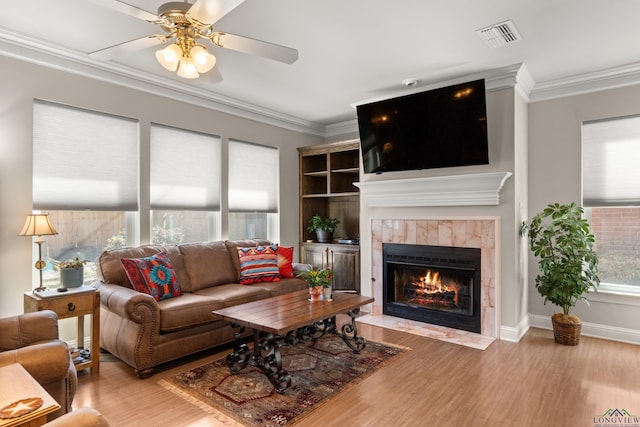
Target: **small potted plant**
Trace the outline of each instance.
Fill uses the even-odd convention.
[[[329,296],[330,294],[333,274],[331,268],[323,268],[317,269],[310,265],[307,270],[299,273],[298,276],[304,279],[307,283],[309,287],[310,301],[319,301],[323,299],[323,289],[329,289]]]
[[[309,225],[307,229],[310,232],[316,232],[317,242],[324,243],[331,242],[332,240],[333,233],[336,227],[340,222],[337,218],[323,217],[316,213],[309,221]]]
[[[62,288],[73,288],[80,287],[84,281],[84,266],[87,262],[87,260],[80,260],[77,258],[59,262],[55,266],[60,272],[60,280]]]
[[[521,229],[521,235],[528,234],[530,247],[535,256],[539,258],[539,267],[540,271],[535,280],[535,285],[538,291],[544,298],[544,304],[549,301],[562,308],[562,313],[555,313],[552,318],[555,341],[560,344],[578,345],[582,323],[580,317],[569,314],[577,301],[581,300],[588,304],[586,295],[591,289],[596,289],[600,282],[597,272],[598,268],[598,256],[593,250],[595,238],[590,232],[588,222],[582,217],[583,209],[574,203],[562,204],[549,204],[543,211],[534,216],[528,224],[524,222]]]

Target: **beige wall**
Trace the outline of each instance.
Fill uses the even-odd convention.
[[[583,121],[639,114],[640,110],[640,85],[531,103],[529,109],[529,215],[533,216],[550,203],[581,202],[581,126]],[[605,332],[611,328],[635,329],[640,331],[640,297],[592,296],[590,307],[578,302],[574,312],[582,318],[583,322],[594,324],[595,334],[600,330]],[[542,298],[535,289],[534,280],[538,270],[536,261],[530,254],[529,259],[529,310],[532,315],[548,316],[558,309],[549,303],[545,306]]]
[[[0,82],[0,296],[0,317],[23,313],[23,293],[32,289],[32,274],[35,270],[31,260],[34,245],[31,239],[17,236],[27,214],[31,212],[32,174],[32,101],[37,98],[138,119],[140,119],[142,159],[148,151],[149,125],[154,122],[219,135],[225,138],[234,138],[279,147],[281,168],[280,183],[281,243],[298,246],[298,194],[297,147],[322,143],[320,138],[237,117],[199,106],[191,105],[120,86],[0,56],[2,75]],[[149,196],[143,192],[141,196],[141,208],[145,208],[145,197]],[[141,188],[145,188],[148,177],[142,177]],[[113,171],[117,174],[117,164]]]

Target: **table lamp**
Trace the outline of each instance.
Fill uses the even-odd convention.
[[[31,214],[33,215],[28,215],[24,226],[20,233],[17,235],[22,236],[38,236],[35,242],[38,246],[38,259],[35,264],[35,268],[39,270],[40,286],[32,290],[36,292],[47,290],[47,287],[43,286],[43,270],[46,266],[46,262],[42,258],[42,243],[45,243],[40,236],[47,235],[54,235],[58,234],[49,221],[48,214]]]

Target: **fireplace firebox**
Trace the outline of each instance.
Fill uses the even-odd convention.
[[[481,287],[481,249],[473,248],[384,243],[383,248],[383,313],[389,315],[473,332],[481,333],[480,291]]]

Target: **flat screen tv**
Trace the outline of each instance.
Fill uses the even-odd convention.
[[[488,164],[488,146],[485,89],[484,79],[469,82],[361,105],[356,107],[364,169],[364,173],[376,173]]]

